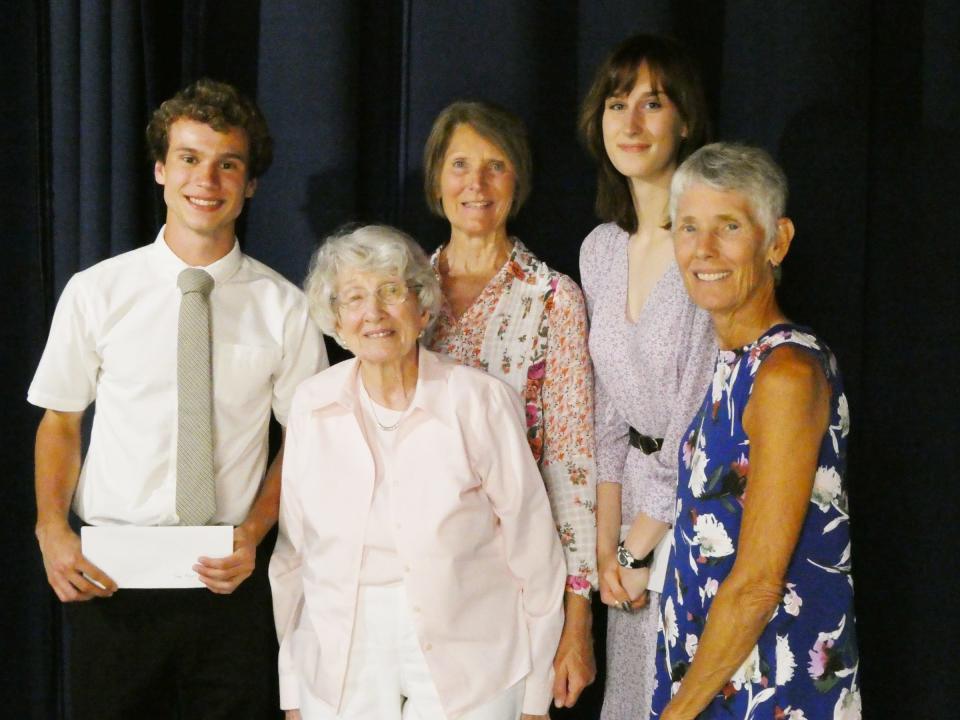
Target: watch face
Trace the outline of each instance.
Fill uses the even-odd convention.
[[[629,569],[635,560],[632,555],[627,549],[621,545],[618,548],[617,556],[618,564]]]

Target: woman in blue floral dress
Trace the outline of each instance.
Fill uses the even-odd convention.
[[[785,217],[786,177],[764,151],[744,146],[719,143],[702,148],[683,164],[672,180],[671,208],[676,256],[693,302],[711,313],[720,348],[712,384],[681,448],[676,520],[668,579],[661,601],[653,717],[667,720],[721,718],[788,720],[852,719],[861,717],[846,490],[843,476],[850,419],[834,355],[811,331],[788,322],[775,300],[776,275],[793,237],[793,224]]]

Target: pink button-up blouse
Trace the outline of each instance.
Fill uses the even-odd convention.
[[[444,709],[452,718],[487,700],[500,691],[525,678],[524,713],[545,714],[552,695],[552,663],[563,623],[562,602],[566,570],[544,486],[528,448],[520,399],[504,382],[420,348],[418,382],[409,416],[400,424],[391,504],[397,550],[404,567],[404,583],[422,647]],[[357,360],[347,360],[302,383],[295,394],[286,431],[279,537],[270,565],[276,625],[280,641],[279,665],[282,708],[298,708],[301,682],[330,707],[339,707],[354,624],[365,526],[369,516],[375,478],[374,460],[360,419]]]

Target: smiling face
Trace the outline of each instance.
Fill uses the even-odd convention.
[[[766,243],[764,226],[756,219],[750,201],[738,191],[720,191],[699,182],[686,188],[678,200],[673,234],[676,258],[689,294],[695,303],[711,313],[719,330],[723,324],[734,320],[740,325],[763,325],[775,303],[772,265],[779,265],[786,254],[793,236],[793,226],[788,218],[780,218],[773,242]]]
[[[257,181],[248,179],[249,148],[245,131],[232,127],[226,132],[219,132],[204,123],[182,118],[173,122],[169,129],[169,148],[164,162],[155,162],[155,181],[164,187],[164,200],[167,207],[167,240],[182,241],[190,238],[233,244],[235,221],[243,209],[245,200],[254,194]]]
[[[656,78],[652,77],[647,63],[639,65],[632,90],[607,97],[601,122],[604,146],[612,165],[625,177],[648,182],[668,181],[676,166],[681,140],[686,134],[687,129],[676,106],[661,88]]]
[[[493,234],[506,234],[506,224],[513,201],[515,185],[514,169],[505,152],[481,135],[470,125],[460,124],[454,130],[443,158],[439,180],[439,193],[444,212],[454,232],[470,237],[481,237]]]
[[[377,297],[377,289],[384,285],[394,283],[405,285],[404,279],[397,275],[387,275],[382,273],[345,270],[338,278],[336,296],[349,303],[349,307],[338,304],[336,330],[342,342],[361,362],[376,365],[416,362],[418,338],[429,322],[429,313],[421,309],[415,291],[409,290],[403,301],[396,304],[388,304]]]

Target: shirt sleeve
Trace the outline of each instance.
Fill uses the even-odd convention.
[[[96,398],[96,387],[101,361],[97,346],[96,319],[93,305],[84,292],[84,275],[78,274],[73,276],[65,287],[57,304],[47,342],[35,375],[28,391],[27,399],[31,404],[58,411],[71,412],[83,411]]]
[[[619,412],[602,382],[595,380],[595,421],[594,425],[596,449],[597,483],[622,483],[629,448],[629,425]]]
[[[715,357],[715,339],[709,315],[691,306],[686,325],[687,331],[678,337],[677,394],[664,436],[661,450],[654,454],[652,467],[647,469],[647,483],[640,499],[639,510],[650,517],[672,525],[675,521],[678,465],[678,453],[686,431],[704,396],[706,386]],[[625,471],[628,476],[631,472],[632,458],[628,458]],[[632,455],[638,455],[642,451],[629,447]]]
[[[500,521],[507,563],[521,588],[521,603],[529,635],[532,669],[525,682],[523,712],[536,715],[546,714],[552,698],[553,662],[563,624],[563,605],[564,563],[544,485],[525,436],[524,414],[517,397],[505,384],[497,381],[490,384],[485,401],[486,406],[483,451],[477,455],[483,486]]]
[[[273,379],[273,411],[280,425],[286,425],[286,418],[295,389],[299,383],[324,369],[329,365],[321,333],[309,316],[305,295],[298,292],[297,299],[285,320],[282,356],[279,367]]]
[[[589,598],[591,588],[597,588],[596,551],[596,469],[594,453],[593,376],[587,345],[586,312],[581,292],[572,280],[562,275],[548,307],[550,318],[542,397],[544,421],[544,447],[540,467],[563,549],[567,568],[566,589]]]
[[[617,409],[611,397],[600,380],[594,377],[594,428],[596,463],[596,483],[614,483],[621,484],[628,451],[629,426]],[[582,245],[579,259],[581,279],[588,315],[593,313],[595,299],[594,282],[601,270],[599,258],[599,245],[604,226],[600,226],[589,234]]]
[[[268,571],[273,601],[273,609],[276,629],[280,646],[278,660],[281,709],[298,709],[300,704],[297,666],[293,651],[294,635],[303,610],[304,594],[302,579],[302,544],[303,540],[301,502],[298,498],[297,485],[302,470],[298,467],[299,447],[303,441],[295,411],[286,430],[282,477],[278,536],[270,562]]]

